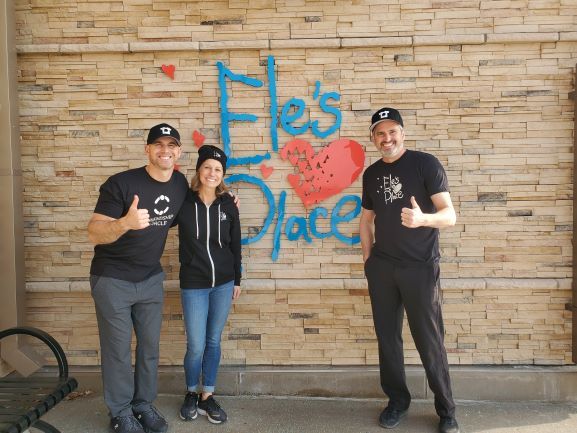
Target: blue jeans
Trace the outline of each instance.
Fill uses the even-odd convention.
[[[214,392],[216,379],[221,355],[221,335],[227,319],[232,302],[234,280],[213,288],[199,289],[193,288],[181,290],[181,297],[187,340],[187,349],[184,360],[184,365],[187,389],[191,392]],[[199,379],[202,371],[202,390],[199,386]]]

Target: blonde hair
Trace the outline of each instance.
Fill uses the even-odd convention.
[[[200,189],[202,185],[200,179],[199,171],[197,171],[194,175],[191,180],[191,187],[192,191],[198,192]],[[224,175],[223,178],[220,183],[216,188],[216,195],[218,196],[229,192],[228,188],[224,182]]]

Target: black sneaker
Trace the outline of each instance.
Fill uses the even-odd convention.
[[[165,419],[155,407],[151,405],[149,409],[141,412],[134,412],[137,420],[139,421],[143,428],[146,433],[165,433],[168,429],[168,424]]]
[[[398,426],[401,420],[407,413],[409,409],[402,410],[398,410],[389,406],[387,406],[381,413],[379,419],[379,425],[385,428],[390,429],[394,428]]]
[[[111,418],[110,427],[113,432],[118,433],[145,433],[142,426],[136,418],[132,415],[125,416],[119,416]]]
[[[456,420],[454,417],[442,417],[440,418],[439,427],[439,432],[442,433],[460,433],[460,429]]]
[[[198,402],[198,394],[194,392],[187,392],[179,413],[181,419],[186,421],[190,421],[196,419],[198,414],[197,408]]]
[[[219,424],[227,420],[227,416],[223,409],[219,405],[213,397],[212,395],[205,400],[199,399],[198,404],[198,413],[202,415],[207,416],[209,421],[215,424]]]

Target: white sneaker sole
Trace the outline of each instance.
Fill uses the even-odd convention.
[[[207,416],[208,420],[212,423],[215,424],[219,424],[223,422],[222,420],[217,420],[213,418],[210,417],[207,412],[201,409],[197,409],[197,410],[200,415]]]
[[[179,412],[179,416],[181,420],[185,421],[189,421],[194,420],[198,417],[198,411],[197,412],[194,416],[188,418],[183,416],[181,412]]]

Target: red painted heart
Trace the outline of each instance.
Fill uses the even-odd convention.
[[[163,63],[162,67],[162,71],[172,79],[174,79],[175,66],[171,64],[169,65],[164,65]]]
[[[268,179],[269,176],[273,173],[274,169],[274,167],[269,167],[264,164],[261,164],[260,167],[261,172],[264,179]]]
[[[201,133],[196,130],[195,129],[192,136],[195,146],[198,147],[202,146],[205,140],[205,136]]]
[[[355,181],[363,169],[365,156],[362,146],[354,140],[343,138],[332,142],[316,154],[310,143],[304,140],[297,139],[289,142],[283,147],[280,153],[281,159],[287,160],[298,169],[298,174],[288,174],[287,179],[305,206],[320,202],[342,191]]]

